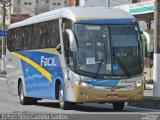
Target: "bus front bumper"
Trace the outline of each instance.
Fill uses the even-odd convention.
[[[142,101],[143,99],[143,95],[144,91],[143,86],[133,89],[133,90],[113,92],[111,91],[102,91],[94,90],[86,87],[80,86],[82,85],[75,84],[75,94],[76,102],[94,102],[98,103],[105,102],[129,102],[134,101],[132,102],[138,101]]]

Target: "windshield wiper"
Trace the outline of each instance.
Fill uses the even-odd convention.
[[[126,67],[123,63],[120,58],[114,55],[114,51],[115,53],[114,49],[114,45],[111,45],[113,57],[115,58],[117,62],[120,66],[125,75],[125,76],[130,77],[131,76]]]
[[[120,58],[116,57],[115,57],[117,62],[120,66],[122,70],[127,77],[130,77],[131,76],[127,69],[126,68],[126,67],[122,62]]]
[[[100,70],[104,60],[102,59],[98,62],[98,66],[96,72],[94,76],[96,78]]]
[[[98,66],[96,72],[94,76],[96,78],[99,72],[104,61],[104,57],[102,60],[101,58],[98,64]],[[107,51],[105,44],[103,40],[104,45],[103,43],[103,46],[106,59],[107,61],[107,56],[106,49]]]

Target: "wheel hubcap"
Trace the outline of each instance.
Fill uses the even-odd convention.
[[[20,98],[22,102],[24,98],[23,89],[23,88],[21,88]]]
[[[63,94],[62,88],[59,93],[59,98],[60,106],[63,106],[64,105]]]

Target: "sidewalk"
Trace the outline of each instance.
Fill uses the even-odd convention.
[[[144,96],[144,101],[140,102],[132,102],[128,103],[128,106],[133,106],[143,108],[153,109],[157,109],[160,110],[160,97],[146,96],[145,98]]]
[[[128,103],[128,106],[133,106],[143,108],[153,109],[157,109],[160,110],[160,97],[154,97],[153,94],[153,89],[149,89],[151,90],[145,90],[144,93],[145,98],[144,96],[144,101],[140,102],[132,102]]]
[[[140,102],[129,102],[128,105],[131,106],[139,107],[144,108],[152,109],[156,109],[160,110],[160,97],[154,97],[153,94],[153,69],[151,68],[152,69],[148,68],[145,68],[144,72],[145,70],[145,72],[144,76],[146,81],[146,88],[144,92],[144,101]]]

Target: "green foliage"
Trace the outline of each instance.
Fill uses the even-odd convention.
[[[0,22],[0,30],[2,30],[3,26],[2,22],[1,24]],[[5,26],[5,27],[7,31],[8,25]]]
[[[3,75],[7,74],[6,73],[6,71],[1,71],[0,69],[0,74]]]
[[[2,29],[2,24],[0,22],[0,29]]]
[[[141,35],[142,41],[146,44],[147,44],[146,37],[143,35]]]
[[[2,37],[0,35],[0,57],[2,53],[2,38],[1,40]],[[4,48],[3,47],[4,53],[5,55],[6,51],[6,44]]]

